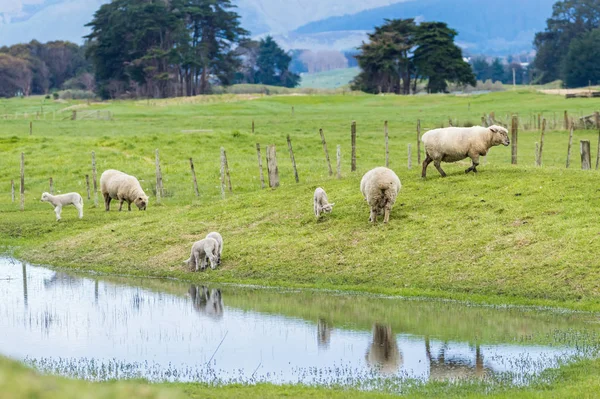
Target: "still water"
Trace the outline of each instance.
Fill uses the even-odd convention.
[[[0,257],[0,354],[23,361],[43,371],[93,380],[140,377],[155,381],[200,381],[217,383],[258,382],[350,385],[366,389],[412,381],[474,379],[501,380],[523,385],[544,370],[579,358],[597,356],[599,345],[597,315],[515,308],[476,307],[447,302],[406,300],[394,298],[309,291],[286,291],[232,286],[208,287],[173,281],[82,276],[30,265]]]

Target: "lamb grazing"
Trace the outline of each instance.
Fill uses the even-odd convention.
[[[190,258],[183,263],[191,268],[197,272],[200,268],[203,272],[207,265],[207,259],[210,261],[211,269],[215,270],[218,257],[218,242],[212,238],[205,238],[193,244]]]
[[[128,202],[128,211],[131,211],[131,205],[132,201],[140,210],[146,210],[148,202],[148,197],[144,192],[139,182],[135,177],[116,170],[111,169],[103,172],[100,179],[101,191],[105,201],[105,207],[106,211],[110,211],[110,203],[112,199],[120,201],[119,211],[122,211],[123,202]]]
[[[80,194],[76,193],[70,193],[59,195],[53,195],[46,192],[42,193],[41,202],[48,202],[54,206],[54,211],[56,215],[56,220],[59,221],[61,220],[61,211],[63,206],[74,205],[78,212],[80,220],[83,216],[83,199]]]
[[[369,205],[371,209],[369,221],[375,224],[378,214],[384,214],[384,223],[389,223],[390,213],[401,187],[401,182],[397,175],[390,169],[383,167],[378,167],[366,173],[361,180],[360,187],[362,194]]]
[[[217,232],[211,232],[205,237],[208,238],[213,238],[218,244],[218,250],[217,265],[221,265],[221,257],[223,249],[223,239],[221,235]]]
[[[472,171],[476,173],[480,156],[485,156],[491,147],[500,145],[509,146],[510,142],[507,129],[498,125],[493,125],[489,127],[475,126],[467,128],[451,127],[431,130],[425,133],[421,139],[425,147],[426,153],[426,158],[423,163],[422,178],[426,178],[426,169],[432,161],[442,177],[446,177],[446,173],[441,169],[441,162],[447,162],[452,163],[467,158],[471,158],[473,164],[464,173],[468,173]]]
[[[314,197],[314,212],[316,217],[319,218],[322,213],[331,213],[333,207],[336,203],[328,203],[327,195],[324,189],[319,187],[315,190]]]

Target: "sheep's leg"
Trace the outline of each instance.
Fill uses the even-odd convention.
[[[124,201],[124,199],[120,199],[119,212],[123,211],[122,210],[123,205]]]
[[[207,255],[210,262],[211,269],[214,270],[216,267],[216,256],[211,253]]]
[[[423,166],[422,171],[422,178],[426,178],[426,172],[428,165],[434,160],[428,155],[430,154],[426,154],[426,158],[423,163],[422,166]]]
[[[441,161],[435,161],[434,164],[436,168],[443,178],[447,176],[446,174],[441,167]]]
[[[128,201],[128,211],[131,211],[131,202]]]
[[[108,193],[104,193],[103,195],[104,195],[105,206],[105,210],[108,211],[110,210],[110,203],[112,199]]]
[[[57,205],[54,210],[56,215],[56,220],[59,221],[61,220],[61,213],[62,207],[61,205]]]
[[[390,211],[391,211],[390,207],[386,205],[385,207],[384,214],[384,223],[388,223],[389,221],[390,215]]]
[[[475,173],[477,173],[476,167],[479,165],[479,156],[473,156],[472,158],[471,156],[472,162],[472,166],[468,168],[465,172],[467,174],[472,171]]]
[[[75,206],[78,212],[79,219],[82,219],[83,217],[83,205],[79,204],[75,204]]]
[[[315,199],[314,204],[314,213],[317,218],[319,217],[318,205]]]
[[[199,268],[199,266],[202,266],[201,269],[204,270],[204,264],[203,260],[201,264],[200,259],[200,257],[198,253],[197,252],[194,254],[195,266],[195,271],[198,272]]]
[[[377,217],[377,213],[378,213],[375,207],[371,207],[371,209],[369,221],[372,223],[376,223]]]

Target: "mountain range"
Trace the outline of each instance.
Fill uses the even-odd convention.
[[[502,54],[531,51],[534,32],[543,30],[547,18],[551,15],[553,0],[368,0],[233,0],[241,17],[242,25],[256,37],[262,37],[270,33],[286,48],[349,50],[355,48],[365,39],[368,32],[388,18],[415,18],[420,21],[443,21],[459,32],[458,43],[471,53]],[[89,30],[83,26],[90,21],[95,11],[108,0],[0,0],[0,45],[9,45],[34,39],[45,42],[51,40],[68,40],[80,43]]]

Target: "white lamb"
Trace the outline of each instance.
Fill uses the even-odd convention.
[[[223,250],[223,239],[220,233],[216,232],[212,232],[208,234],[207,234],[206,238],[213,238],[218,244],[218,246],[217,251],[218,249],[217,265],[221,265],[221,257]]]
[[[324,189],[318,187],[314,193],[314,212],[316,217],[319,218],[322,213],[331,213],[333,207],[336,203],[328,203],[327,195]]]
[[[183,262],[192,269],[196,271],[200,270],[205,271],[207,264],[207,258],[210,262],[211,269],[215,270],[218,256],[218,242],[212,238],[205,238],[193,244],[190,258]]]
[[[103,172],[100,179],[101,191],[105,201],[105,207],[106,211],[110,211],[110,203],[112,199],[120,201],[119,211],[122,211],[123,202],[128,202],[128,211],[131,211],[131,205],[132,201],[140,210],[146,210],[148,202],[148,197],[143,190],[137,178],[131,176],[119,171],[110,169]]]
[[[377,215],[383,213],[384,215],[384,223],[388,223],[391,210],[396,200],[398,194],[401,188],[401,182],[397,175],[390,169],[383,167],[378,167],[366,173],[361,180],[360,187],[362,194],[369,205],[371,209],[369,221],[375,223],[377,219]]]
[[[78,212],[80,220],[83,216],[83,199],[80,194],[74,192],[60,195],[53,195],[45,192],[42,194],[41,201],[44,202],[48,202],[54,206],[54,211],[56,215],[56,220],[59,221],[61,220],[61,212],[63,206],[74,205]]]
[[[505,146],[510,145],[507,128],[495,125],[489,127],[475,126],[467,128],[451,127],[431,130],[425,133],[421,139],[425,147],[426,153],[426,158],[423,163],[422,178],[426,178],[426,169],[432,161],[442,177],[446,177],[446,173],[441,169],[441,162],[455,162],[469,157],[472,161],[472,166],[467,169],[464,173],[476,172],[480,156],[485,156],[491,147],[503,144]]]

